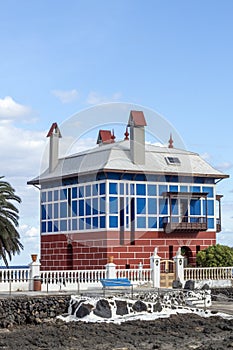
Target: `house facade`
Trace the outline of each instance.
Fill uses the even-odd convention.
[[[108,130],[100,130],[97,139],[97,147],[60,159],[58,149],[61,135],[58,125],[54,122],[47,135],[50,139],[50,153],[48,170],[27,184],[40,186],[41,209],[41,270],[100,269],[107,263],[110,257],[114,257],[114,261],[120,268],[136,268],[141,262],[145,268],[150,266],[150,257],[157,246],[160,257],[170,260],[180,246],[188,264],[193,265],[198,251],[216,243],[216,232],[221,232],[221,198],[216,189],[217,182],[228,176],[215,169],[195,153],[175,148],[171,136],[167,148],[145,143],[146,119],[142,111],[131,111],[128,122],[129,133],[127,129],[123,140],[116,142],[114,134]]]

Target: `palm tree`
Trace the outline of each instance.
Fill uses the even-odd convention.
[[[7,259],[11,260],[12,255],[19,254],[21,249],[23,249],[23,246],[20,241],[20,236],[16,228],[18,225],[18,221],[19,217],[18,214],[18,210],[12,202],[13,201],[19,202],[20,204],[21,200],[19,196],[15,195],[15,191],[8,182],[2,180],[4,176],[1,176],[0,179],[0,256],[4,261],[7,267],[8,263]]]

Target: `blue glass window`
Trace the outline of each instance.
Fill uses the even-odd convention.
[[[162,196],[164,192],[168,192],[167,191],[168,186],[166,185],[159,185],[159,195]]]
[[[48,191],[48,202],[51,202],[52,200],[52,191]],[[51,232],[51,231],[50,230],[50,232]]]
[[[156,214],[157,212],[157,199],[155,198],[148,198],[148,214]]]
[[[52,226],[52,221],[48,221],[48,232],[52,232],[52,228],[53,224]]]
[[[58,226],[59,228],[58,224],[59,225],[58,221],[54,221],[54,229],[53,227],[54,232],[58,232]]]
[[[63,231],[67,231],[67,220],[61,220],[60,223],[60,230]]]
[[[162,214],[166,214],[164,215],[168,214],[168,200],[166,199],[159,199],[159,213]]]
[[[59,200],[58,195],[59,191],[58,193],[58,190],[55,190],[54,193],[54,201],[58,201]]]
[[[190,192],[200,192],[200,186],[190,186]]]
[[[159,228],[164,228],[164,224],[165,220],[164,222],[165,218],[163,217],[159,217]]]
[[[155,217],[148,217],[148,227],[151,228],[157,228],[157,218]]]
[[[126,214],[129,214],[129,199],[130,198],[126,197]]]
[[[171,200],[172,212],[173,215],[178,215],[178,209],[179,205],[178,207],[178,201],[176,199],[173,199]]]
[[[190,215],[201,215],[201,202],[200,200],[196,200],[192,199],[190,202]]]
[[[105,228],[106,226],[105,220],[105,216],[100,216],[100,228]]]
[[[112,228],[117,228],[118,226],[118,216],[109,216],[109,227]]]
[[[130,184],[130,194],[133,195],[134,195],[134,184]]]
[[[77,198],[77,187],[73,187],[72,190],[72,198],[75,199]]]
[[[106,204],[105,200],[105,197],[100,197],[100,213],[105,214],[106,211],[105,207],[106,208],[105,202]]]
[[[180,192],[188,192],[188,187],[186,186],[180,186]]]
[[[84,216],[84,200],[79,200],[79,216]]]
[[[42,205],[41,208],[41,219],[44,220],[47,218],[46,211],[46,205]]]
[[[85,187],[81,186],[79,188],[79,198],[83,198],[84,196],[84,188]]]
[[[208,215],[214,215],[214,201],[208,200]]]
[[[48,204],[47,215],[48,213],[48,218],[52,218],[52,204]]]
[[[65,202],[61,202],[60,205],[60,217],[63,218],[67,217],[67,203]]]
[[[77,200],[73,201],[72,202],[72,216],[77,216],[77,203],[78,205]]]
[[[46,202],[46,192],[41,192],[41,201],[42,203]]]
[[[203,190],[201,191],[206,192],[208,193],[207,197],[212,198],[213,198],[213,192],[214,194],[213,187],[203,187]]]
[[[213,216],[214,214],[214,201],[212,200],[208,200],[207,203],[207,215]],[[203,207],[204,205],[203,212],[205,216],[206,214],[206,204],[204,200],[203,202]]]
[[[73,219],[72,222],[72,230],[77,230],[77,219]]]
[[[144,198],[138,198],[136,199],[137,203],[137,214],[145,214],[146,212],[146,199]]]
[[[92,213],[93,215],[98,214],[98,198],[93,198],[92,203]]]
[[[86,219],[86,229],[91,229],[91,218],[89,217],[87,218]]]
[[[60,192],[60,200],[64,200],[67,199],[67,189],[61,189]]]
[[[213,229],[214,227],[214,219],[212,218],[208,218],[208,227],[209,229]]]
[[[58,203],[54,203],[54,217],[55,219],[58,218]]]
[[[91,187],[92,186],[88,185],[86,187],[86,197],[90,197],[91,195]]]
[[[109,193],[112,194],[117,194],[118,193],[117,186],[119,184],[115,183],[109,183]]]
[[[130,217],[126,216],[126,228],[129,228],[129,218]]]
[[[144,217],[137,217],[137,227],[140,228],[146,228],[146,217],[142,216]]]
[[[98,228],[98,216],[94,216],[92,220],[92,227],[94,228]]]
[[[98,184],[93,184],[92,187],[93,196],[97,196],[98,194]]]
[[[148,185],[148,196],[156,196],[157,192],[157,190],[156,185]]]
[[[118,198],[116,197],[109,197],[109,212],[112,214],[117,214],[118,212]]]
[[[87,216],[91,215],[91,199],[86,199],[86,214]]]
[[[120,183],[120,194],[123,195],[124,195],[124,183]]]
[[[101,183],[100,186],[100,195],[104,195],[105,193],[105,183]]]
[[[136,193],[137,195],[141,195],[145,196],[146,194],[146,185],[144,184],[136,184]]]
[[[46,222],[42,222],[41,225],[41,232],[45,233],[46,231]]]
[[[83,230],[84,228],[84,218],[80,218],[82,219],[79,219],[79,230]]]
[[[174,185],[170,185],[169,188],[170,191],[173,192],[178,192],[178,186]]]

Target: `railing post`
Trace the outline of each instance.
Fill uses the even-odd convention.
[[[153,287],[156,288],[160,288],[160,259],[161,261],[160,255],[159,257],[157,253],[159,248],[155,247],[153,255],[150,258],[150,264],[152,271],[152,276]]]
[[[143,266],[142,262],[139,262],[138,269],[138,280],[141,281],[143,280]]]
[[[30,275],[29,282],[29,290],[32,291],[34,290],[34,279],[35,277],[39,277],[40,279],[40,265],[41,265],[38,261],[37,263],[37,259],[34,259],[29,265],[30,270],[29,277]]]
[[[175,263],[176,275],[176,279],[180,281],[182,283],[182,287],[184,283],[184,256],[181,255],[181,248],[179,247],[178,249],[175,257],[173,257],[173,259]]]
[[[106,273],[106,278],[109,279],[113,279],[117,278],[116,273],[116,264],[113,263],[113,257],[110,257],[109,259],[109,263],[105,265]]]

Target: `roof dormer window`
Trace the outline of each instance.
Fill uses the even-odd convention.
[[[170,157],[165,157],[166,161],[169,165],[180,165],[181,163],[178,157],[174,157],[168,156]]]

